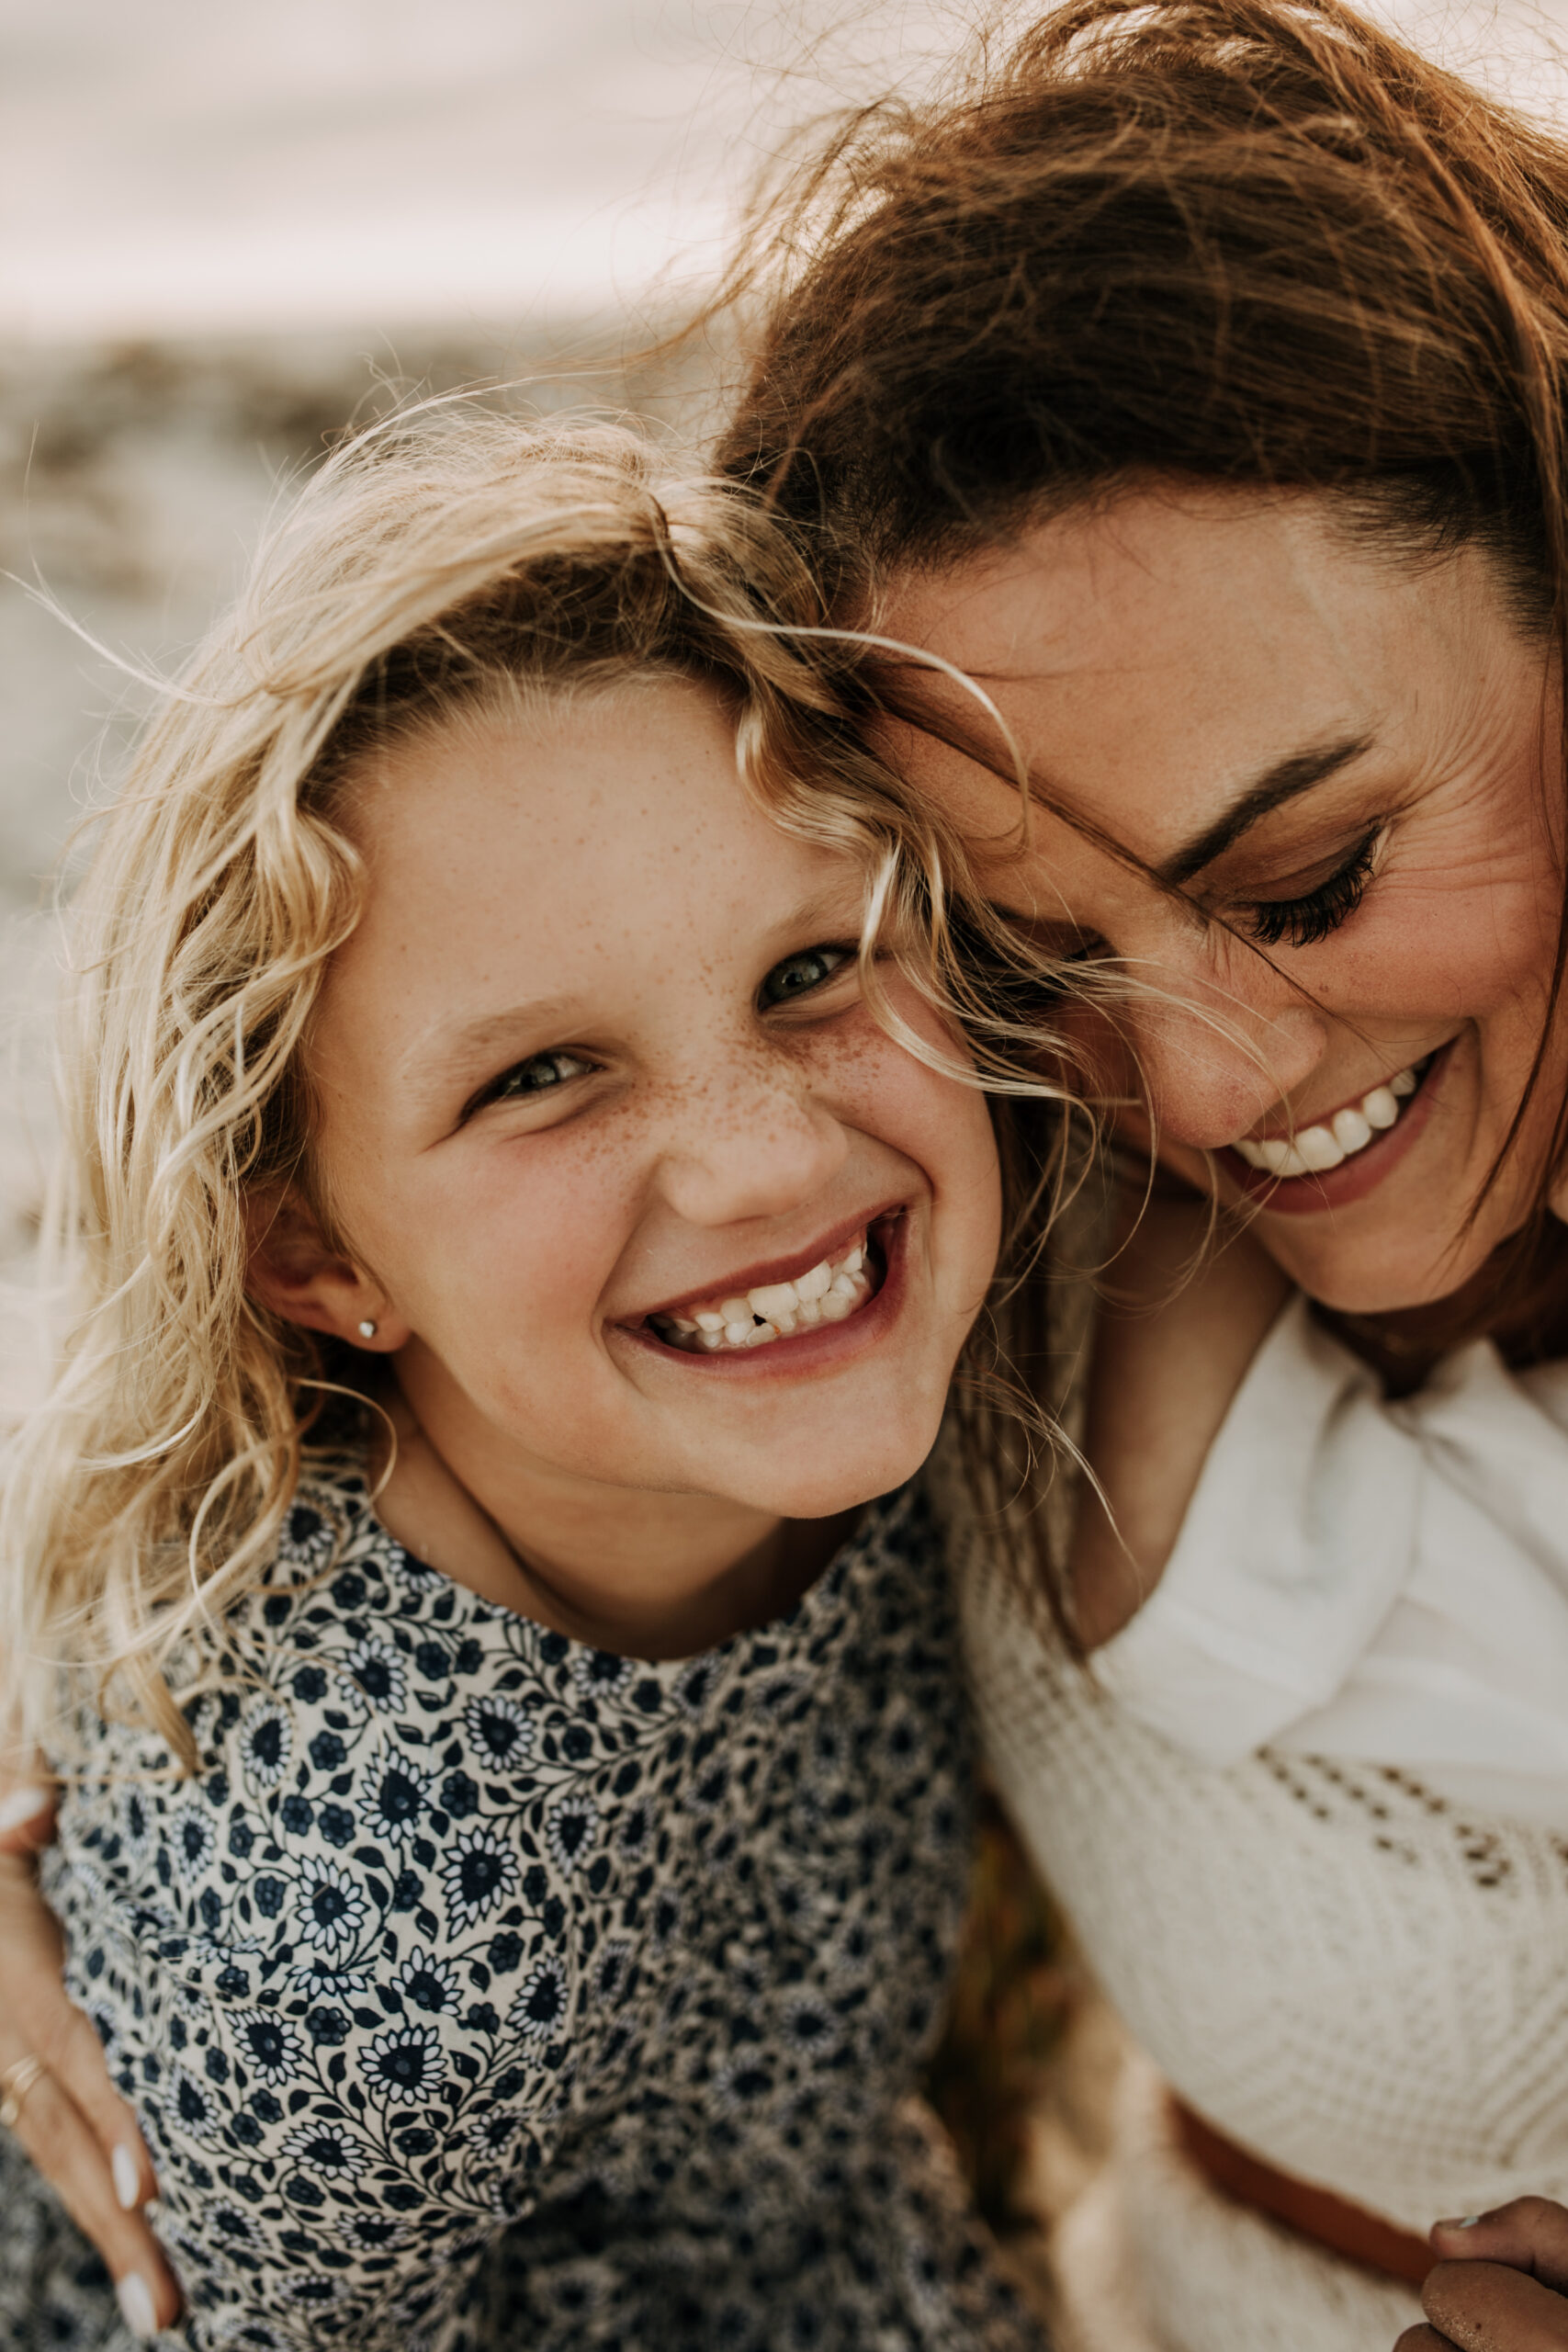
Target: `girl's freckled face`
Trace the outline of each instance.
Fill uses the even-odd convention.
[[[581,1488],[718,1494],[788,1517],[827,1516],[902,1481],[930,1449],[958,1349],[989,1283],[998,1242],[999,1188],[988,1114],[976,1091],[932,1074],[878,1030],[861,1001],[852,952],[861,923],[861,876],[848,861],[789,839],[748,801],[736,773],[733,723],[704,689],[658,680],[591,702],[464,718],[402,743],[355,784],[345,820],[367,863],[366,911],[331,969],[310,1048],[325,1186],[340,1227],[409,1332],[401,1369],[449,1434]],[[646,1317],[784,1260],[811,1265],[818,1246],[889,1210],[900,1213],[903,1298],[874,1342],[760,1379],[650,1342]]]

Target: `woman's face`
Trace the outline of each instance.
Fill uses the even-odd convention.
[[[911,731],[896,747],[907,768],[959,815],[984,853],[995,895],[1031,917],[1054,952],[1118,958],[1158,993],[1121,1022],[1142,1066],[1166,1159],[1232,1200],[1256,1199],[1260,1238],[1309,1294],[1346,1311],[1393,1311],[1458,1289],[1529,1211],[1566,1079],[1568,1021],[1557,1023],[1544,1072],[1504,1172],[1470,1227],[1465,1222],[1518,1108],[1541,1033],[1562,900],[1562,764],[1556,665],[1511,616],[1496,570],[1479,549],[1422,563],[1353,541],[1325,501],[1156,487],[1041,526],[999,548],[901,583],[884,619],[889,632],[939,653],[983,683],[1016,733],[1040,796],[1113,838],[1179,897],[1042,805],[1020,850],[1016,792],[930,736]],[[1114,1048],[1086,1010],[1070,1018],[1114,1069]],[[934,695],[973,727],[974,705],[940,680]]]

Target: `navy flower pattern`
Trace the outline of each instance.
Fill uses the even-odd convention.
[[[378,1524],[356,1472],[302,1484],[268,1581],[224,1621],[218,1679],[187,1706],[201,1769],[182,1780],[151,1735],[85,1724],[103,1777],[71,1789],[46,1883],[69,1937],[71,1979],[147,2130],[164,2195],[154,2215],[188,2299],[178,2339],[194,2352],[1024,2352],[1041,2338],[998,2271],[912,2082],[936,2030],[967,1883],[971,1752],[945,1581],[926,1506],[913,1491],[880,1506],[791,1616],[694,1659],[654,1665],[609,1657],[517,1617],[413,1562]],[[107,2280],[10,2142],[0,2144],[0,2346],[123,2347]]]

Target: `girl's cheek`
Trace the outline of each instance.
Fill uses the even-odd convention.
[[[416,1285],[444,1319],[453,1305],[487,1325],[499,1317],[509,1327],[549,1328],[597,1298],[636,1222],[635,1189],[626,1182],[627,1158],[567,1128],[512,1138],[483,1152],[460,1171],[454,1168],[409,1209],[403,1238]]]
[[[941,1131],[932,1122],[953,1110],[957,1097],[971,1092],[960,1079],[942,1076],[886,1033],[867,1012],[863,1025],[823,1053],[815,1065],[816,1091],[848,1125],[863,1130],[919,1161]],[[959,1061],[962,1051],[928,1018],[918,1024],[919,1032],[937,1052]]]

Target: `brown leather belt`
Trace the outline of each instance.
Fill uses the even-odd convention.
[[[1346,2258],[1382,2274],[1419,2287],[1438,2257],[1427,2243],[1327,2191],[1273,2168],[1214,2131],[1174,2096],[1171,2101],[1178,2140],[1184,2153],[1220,2190]]]

